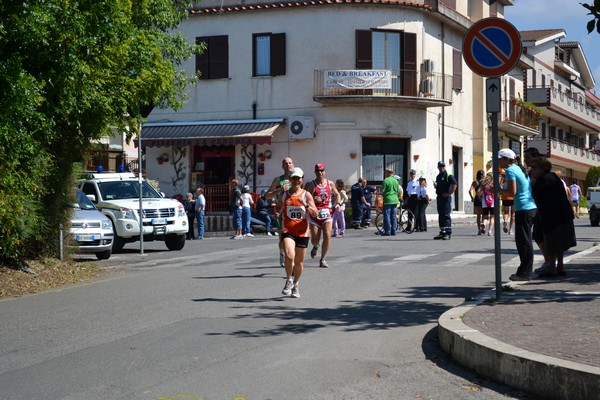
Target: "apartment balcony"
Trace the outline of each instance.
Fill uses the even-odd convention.
[[[550,159],[553,164],[557,164],[577,171],[586,172],[592,166],[600,167],[600,154],[592,149],[587,149],[553,138],[528,138],[526,142],[526,148],[532,147],[537,148],[540,154]]]
[[[527,95],[526,99],[539,107],[543,107],[543,114],[545,119],[550,118],[551,122],[554,121],[558,124],[572,127],[576,130],[586,132],[600,132],[600,115],[597,110],[585,104],[585,101],[582,96],[573,97],[571,94],[553,87],[537,87],[533,88],[527,88]]]
[[[536,110],[526,107],[520,99],[516,98],[510,99],[502,99],[501,112],[498,125],[499,129],[505,132],[524,137],[537,135],[539,132],[539,127],[540,115]]]
[[[387,70],[387,84],[382,84],[373,80],[352,79],[352,74],[365,72],[363,70],[314,70],[313,101],[330,106],[363,105],[382,106],[392,106],[425,109],[432,107],[448,106],[452,105],[452,76],[438,73],[409,70]],[[331,79],[332,73],[345,74],[341,79]]]

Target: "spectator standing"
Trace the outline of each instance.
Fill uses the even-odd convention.
[[[404,194],[406,203],[406,209],[410,210],[414,216],[418,216],[418,194],[417,192],[420,185],[416,175],[416,170],[411,169],[409,173],[409,179],[406,186],[406,190]],[[412,217],[409,213],[409,224],[408,229],[411,230],[413,222]]]
[[[481,183],[479,191],[480,191],[480,196],[482,200],[482,216],[483,220],[484,234],[485,232],[486,221],[490,221],[487,224],[488,227],[487,232],[487,236],[493,236],[494,218],[494,202],[495,204],[493,174],[488,172],[484,178]]]
[[[303,270],[304,261],[310,237],[309,223],[307,217],[309,216],[317,217],[318,212],[311,194],[302,188],[302,181],[304,173],[301,168],[297,167],[293,169],[290,175],[291,186],[288,190],[284,191],[277,204],[275,215],[277,217],[281,216],[283,223],[281,233],[281,240],[283,244],[285,256],[284,264],[286,273],[286,282],[282,291],[282,294],[296,298],[300,297],[298,284]]]
[[[482,201],[479,189],[482,181],[485,174],[483,170],[478,170],[476,174],[476,179],[472,183],[469,190],[469,194],[473,203],[474,208],[474,212],[476,215],[476,219],[478,235],[481,235],[485,233],[485,227],[483,223],[482,214]]]
[[[551,172],[552,164],[544,157],[540,157],[533,162],[531,170],[532,184],[532,195],[536,203],[540,216],[541,226],[543,234],[543,245],[547,255],[548,265],[544,271],[540,272],[539,277],[554,277],[558,275],[566,275],[563,261],[564,251],[576,245],[575,231],[573,222],[574,216],[571,204],[564,189],[564,185],[556,174]]]
[[[183,204],[186,214],[188,221],[188,231],[186,235],[186,240],[194,240],[194,231],[195,209],[195,202],[192,193],[187,193],[186,198]]]
[[[244,185],[242,189],[242,198],[241,196],[242,204],[242,233],[244,237],[251,237],[255,236],[251,233],[251,210],[254,203],[252,196],[250,193],[250,189],[248,185]]]
[[[195,202],[195,216],[197,223],[198,235],[198,239],[201,240],[203,239],[205,230],[204,225],[204,220],[206,204],[206,200],[204,194],[203,189],[199,187],[196,191],[197,196]]]
[[[420,177],[418,181],[419,181],[419,186],[417,189],[417,214],[415,215],[416,221],[416,227],[415,231],[420,232],[427,232],[427,227],[426,210],[431,201],[429,197],[428,192],[427,182],[425,177]]]
[[[345,235],[345,230],[346,226],[345,219],[345,213],[346,203],[348,202],[348,198],[345,191],[345,187],[344,183],[342,179],[336,179],[336,187],[341,197],[337,200],[340,205],[333,213],[333,220],[332,237],[339,237],[343,238]]]
[[[263,189],[261,192],[261,197],[257,200],[256,205],[257,214],[260,219],[265,222],[267,236],[277,236],[277,232],[272,232],[272,216],[274,216],[274,209],[275,203],[272,199],[268,199],[266,196],[267,190]]]
[[[364,191],[363,184],[364,178],[360,177],[357,182],[351,188],[351,198],[350,198],[352,210],[352,225],[354,229],[361,229],[361,224],[364,213],[364,207],[370,207],[370,204],[366,200],[364,195]]]
[[[369,228],[371,223],[371,213],[373,205],[373,193],[376,193],[377,190],[376,187],[370,186],[365,178],[363,178],[362,187],[363,185],[363,192],[366,203],[363,204],[363,214],[361,223],[361,227]]]
[[[244,237],[242,233],[242,195],[241,191],[238,186],[239,183],[237,179],[233,179],[231,182],[230,201],[232,213],[232,222],[233,228],[235,232],[231,239],[241,239]]]
[[[532,228],[537,209],[531,193],[531,188],[529,179],[521,167],[515,163],[516,155],[512,150],[506,148],[500,150],[498,154],[499,162],[499,166],[505,169],[507,183],[506,188],[500,188],[500,195],[514,196],[515,216],[515,241],[520,260],[520,264],[515,274],[512,275],[508,278],[513,281],[530,281],[532,272],[534,251],[533,252]]]
[[[438,236],[434,237],[435,240],[451,240],[452,228],[451,214],[452,208],[452,196],[457,187],[457,182],[454,176],[447,171],[445,163],[443,161],[439,161],[437,166],[439,173],[436,178],[435,185],[437,198],[436,198],[438,217],[440,232]]]
[[[393,236],[396,234],[397,224],[396,214],[399,201],[398,195],[400,186],[398,180],[394,177],[394,173],[393,169],[389,167],[385,169],[385,177],[380,190],[383,197],[383,228],[384,232],[380,236]]]
[[[580,201],[582,192],[580,187],[574,182],[570,187],[572,206],[575,218],[579,218],[580,205]]]

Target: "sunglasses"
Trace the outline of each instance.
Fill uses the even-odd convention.
[[[325,170],[323,169],[316,169],[315,172],[325,172]]]

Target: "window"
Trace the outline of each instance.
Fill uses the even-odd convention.
[[[253,34],[253,76],[274,76],[285,75],[286,71],[285,55],[285,33],[276,34],[268,33],[262,33],[258,34]]]
[[[203,80],[228,78],[228,36],[213,36],[209,37],[196,37],[196,43],[206,43],[207,47],[204,53],[196,56],[196,71],[201,73],[199,79]]]
[[[405,183],[406,160],[406,156],[408,145],[408,141],[404,139],[397,139],[365,138],[363,141],[363,154],[362,159],[363,171],[363,175],[368,182],[378,186],[384,180],[384,169],[391,166],[394,170],[396,175],[402,177],[402,183]]]
[[[356,30],[356,69],[387,69],[392,70],[393,77],[392,84],[393,91],[399,95],[412,96],[417,96],[416,67],[416,34],[399,31],[365,30]]]
[[[458,91],[462,91],[462,52],[459,50],[453,49],[453,75],[452,84],[453,90]]]

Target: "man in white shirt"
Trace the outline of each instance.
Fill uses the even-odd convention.
[[[418,199],[419,181],[416,175],[416,170],[411,169],[409,173],[409,179],[407,183],[405,195],[406,208],[412,212],[413,216],[416,216],[418,213]],[[409,213],[409,229],[412,229],[413,220]]]

